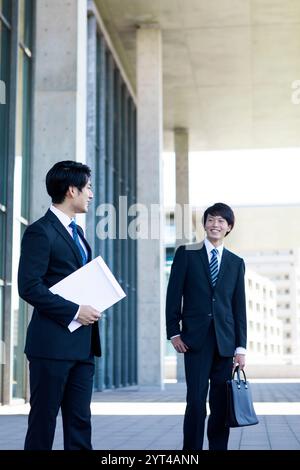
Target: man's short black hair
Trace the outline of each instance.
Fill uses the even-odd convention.
[[[53,202],[59,204],[63,202],[70,186],[76,187],[80,192],[87,183],[91,175],[91,170],[87,165],[73,161],[62,161],[56,163],[48,172],[46,176],[46,185],[47,191]]]
[[[219,216],[226,220],[229,226],[230,225],[232,230],[233,226],[234,228],[235,218],[234,213],[230,206],[227,205],[223,203],[215,203],[215,204],[207,208],[204,213],[203,218],[203,223],[205,226],[208,215],[215,216]]]

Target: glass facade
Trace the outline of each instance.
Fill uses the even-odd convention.
[[[8,107],[9,99],[10,65],[11,33],[11,1],[0,0],[0,83],[1,87],[0,116],[0,339],[1,343],[0,348],[0,401],[2,400],[3,376],[3,364],[6,358],[4,357],[4,296],[5,274],[5,257],[6,237],[7,203],[7,184],[8,152],[9,106]]]
[[[17,283],[17,273],[20,250],[20,241],[29,219],[29,205],[31,138],[31,93],[33,17],[34,5],[32,0],[0,0],[0,79],[5,85],[5,104],[0,104],[0,291],[0,331],[2,341],[5,333],[6,359],[5,364],[2,368],[1,401],[6,402],[12,398],[25,398],[25,377],[24,338],[27,322],[27,306],[18,298]]]
[[[29,221],[29,179],[31,144],[31,105],[32,31],[32,13],[33,9],[32,0],[19,0],[18,31],[18,53],[17,76],[16,119],[16,134],[15,157],[14,180],[14,187],[21,189],[14,192],[13,227],[12,285],[13,350],[13,383],[12,396],[15,398],[22,398],[25,394],[25,370],[24,343],[27,320],[27,305],[18,297],[17,282],[17,277],[18,265],[20,254],[20,246],[21,238]]]
[[[87,133],[88,151],[88,162],[94,173],[94,192],[95,214],[89,214],[88,235],[90,240],[94,235],[94,254],[102,256],[118,280],[127,296],[125,301],[120,302],[104,313],[99,326],[103,350],[103,356],[97,362],[95,382],[95,389],[114,388],[137,384],[137,371],[136,358],[137,354],[136,281],[136,241],[129,238],[127,232],[128,218],[126,209],[136,202],[136,110],[134,101],[110,50],[97,26],[96,19],[91,15],[88,21],[88,129]],[[101,239],[97,226],[103,216],[109,221],[110,236],[105,239]],[[105,211],[104,204],[111,205]]]
[[[89,15],[88,22],[87,155],[87,162],[93,170],[94,208],[87,216],[87,235],[93,247],[94,256],[101,255],[114,273],[126,293],[127,298],[105,313],[99,324],[104,356],[96,362],[95,389],[100,390],[137,384],[137,336],[136,289],[137,285],[136,242],[127,236],[128,215],[127,208],[136,203],[136,109],[134,100],[126,81],[100,29],[95,16]],[[27,305],[18,297],[17,276],[21,238],[29,222],[30,216],[32,95],[33,35],[35,0],[0,0],[0,226],[0,403],[9,403],[12,398],[27,398],[27,367],[24,352],[24,343],[29,314]],[[101,212],[102,204],[111,204],[115,211],[111,228],[115,232],[115,236],[102,240],[97,231],[99,222],[106,214]],[[1,353],[5,344],[5,356]]]

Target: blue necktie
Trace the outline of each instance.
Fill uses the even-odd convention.
[[[212,255],[211,260],[209,266],[210,267],[211,279],[213,287],[216,285],[218,274],[218,264],[217,253],[217,249],[214,248],[211,252]]]
[[[84,266],[87,262],[87,257],[83,248],[80,242],[77,227],[75,221],[72,221],[69,225],[69,227],[71,227],[73,235],[73,238],[80,252],[82,258],[83,264]]]

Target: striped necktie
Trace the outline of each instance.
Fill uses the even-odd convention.
[[[75,221],[72,221],[69,225],[69,227],[71,227],[73,235],[73,238],[80,252],[82,258],[83,264],[84,266],[87,262],[87,257],[85,252],[80,242],[77,227]]]
[[[218,264],[217,253],[218,253],[217,249],[214,248],[211,252],[212,255],[211,260],[209,266],[210,267],[211,279],[213,287],[215,286],[217,281],[218,275]]]

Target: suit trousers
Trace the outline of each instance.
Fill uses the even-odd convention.
[[[31,407],[28,420],[28,428],[24,446],[25,450],[51,450],[53,443],[58,412],[61,406],[65,450],[91,450],[91,416],[90,405],[93,385],[94,365],[94,357],[90,356],[87,360],[80,361],[47,359],[34,357],[29,357],[30,377],[30,403]]]
[[[229,437],[229,428],[225,425],[226,413],[226,381],[231,378],[232,368],[232,356],[228,357],[223,357],[219,355],[216,339],[213,319],[212,318],[203,346],[200,351],[188,351],[184,354],[186,382],[187,386],[187,402],[184,420],[184,437],[183,450],[202,450],[206,415],[206,403],[208,388],[209,386],[209,397],[210,415],[208,421],[207,432],[210,450],[227,450],[227,446]]]

